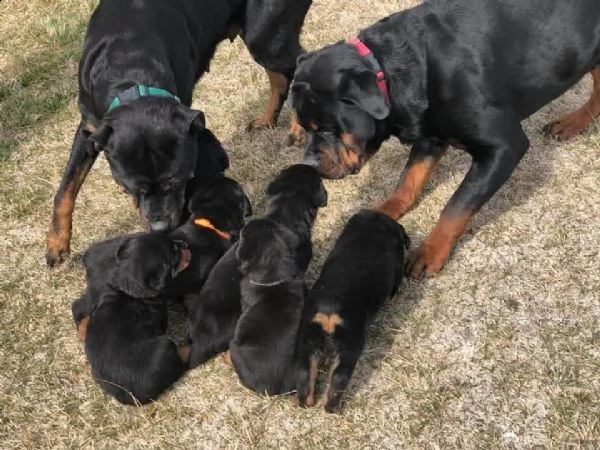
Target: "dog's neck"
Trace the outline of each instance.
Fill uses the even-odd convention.
[[[383,134],[394,135],[404,142],[412,142],[424,136],[425,132],[424,125],[425,113],[429,106],[427,99],[427,85],[426,52],[422,34],[405,36],[404,45],[396,45],[392,47],[383,37],[392,32],[396,36],[416,27],[407,27],[404,23],[408,18],[401,13],[393,16],[388,20],[377,23],[359,33],[359,37],[371,51],[381,66],[387,80],[389,91],[391,111],[387,119],[381,121],[385,130]]]

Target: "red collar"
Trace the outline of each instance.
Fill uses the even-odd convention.
[[[383,92],[387,105],[390,106],[390,99],[388,86],[385,77],[385,75],[381,66],[378,62],[373,53],[359,38],[354,38],[346,40],[346,42],[356,48],[359,55],[367,61],[376,75],[378,87]]]

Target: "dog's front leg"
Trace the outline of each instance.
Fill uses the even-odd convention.
[[[470,168],[462,182],[445,207],[438,222],[425,240],[411,256],[408,268],[413,278],[419,278],[439,272],[446,262],[454,245],[463,234],[471,218],[496,192],[510,176],[529,146],[529,142],[518,120],[511,114],[496,111],[486,116],[485,123],[476,125],[479,137],[463,143],[473,158]]]
[[[54,198],[53,216],[47,238],[46,255],[47,266],[53,267],[60,264],[66,260],[70,253],[70,247],[72,224],[72,215],[79,190],[96,159],[98,154],[93,147],[93,143],[88,140],[84,122],[82,120],[76,132],[69,160],[57,192]]]
[[[405,167],[402,173],[397,187],[393,194],[375,209],[386,214],[393,219],[397,220],[410,210],[417,200],[435,168],[448,146],[446,143],[436,138],[426,138],[416,142],[412,147]]]

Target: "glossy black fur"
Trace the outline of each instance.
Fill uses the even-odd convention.
[[[319,277],[306,298],[298,344],[298,371],[297,384],[299,405],[314,405],[314,383],[311,388],[311,359],[318,360],[324,353],[328,338],[332,344],[337,362],[332,369],[325,407],[330,413],[340,409],[342,397],[347,387],[357,362],[363,350],[367,325],[384,301],[396,293],[403,277],[405,256],[409,246],[409,239],[403,227],[382,213],[363,209],[349,220],[325,262]]]
[[[197,294],[200,290],[215,265],[238,238],[239,234],[245,223],[245,218],[252,214],[250,201],[239,183],[229,177],[221,176],[206,184],[198,184],[194,187],[188,208],[190,215],[186,223],[179,227],[170,234],[171,238],[186,242],[191,253],[191,259],[189,267],[178,276],[170,286],[168,293],[175,297],[186,294]],[[229,239],[220,235],[211,229],[194,224],[194,220],[202,218],[209,220],[217,229],[230,235]]]
[[[281,73],[290,80],[295,68],[296,58],[300,53],[299,34],[311,0],[174,0],[166,2],[161,0],[103,0],[91,16],[79,68],[79,106],[82,117],[73,142],[70,158],[54,200],[54,212],[48,240],[46,259],[49,266],[59,264],[69,255],[73,206],[79,191],[100,150],[104,150],[114,178],[133,197],[140,209],[140,217],[143,224],[153,230],[171,230],[180,224],[180,215],[184,207],[185,187],[191,179],[221,172],[227,167],[222,156],[212,154],[202,144],[201,132],[204,128],[204,114],[190,108],[195,83],[207,70],[218,43],[227,38],[233,39],[239,31],[254,58],[267,69]],[[107,112],[111,101],[126,89],[141,84],[166,90],[182,99],[180,104],[173,98],[144,97]]]
[[[167,337],[167,303],[170,299],[163,294],[179,267],[181,250],[167,234],[151,233],[123,237],[97,243],[90,247],[84,256],[88,285],[85,294],[73,303],[72,310],[76,324],[89,317],[85,339],[85,350],[91,369],[92,375],[103,391],[125,404],[144,404],[156,399],[185,373],[186,365],[173,341]]]
[[[198,366],[218,354],[227,350],[234,334],[234,329],[242,311],[241,302],[240,284],[242,277],[239,261],[237,257],[237,243],[235,243],[216,264],[207,279],[199,295],[190,302],[190,310],[188,314],[188,330],[191,342],[191,352],[189,362],[191,368]],[[297,267],[304,273],[312,257],[311,230],[319,205],[326,204],[327,194],[318,175],[314,169],[301,165],[295,165],[283,170],[267,187],[267,206],[265,215],[283,224],[301,238],[295,251]]]
[[[318,209],[327,205],[327,194],[319,176],[313,168],[302,165],[294,165],[282,171],[267,187],[269,202],[266,213],[259,219],[252,221],[243,229],[237,250],[241,276],[241,297],[242,313],[236,325],[233,339],[230,344],[231,361],[240,379],[245,386],[260,393],[271,395],[286,393],[294,389],[295,381],[295,350],[298,328],[303,308],[305,289],[303,275],[312,256],[311,231]]]
[[[292,88],[294,106],[309,135],[306,151],[307,162],[320,167],[323,177],[342,178],[358,171],[391,135],[413,145],[405,173],[413,164],[431,157],[429,142],[439,140],[465,149],[472,157],[472,164],[465,178],[446,206],[443,215],[449,219],[474,214],[509,177],[530,145],[520,122],[563,93],[600,64],[600,4],[595,0],[557,0],[549,2],[544,0],[429,0],[418,6],[390,16],[361,31],[358,36],[372,52],[382,68],[389,86],[391,105],[386,105],[384,94],[377,86],[375,74],[353,46],[341,42],[301,56]],[[341,144],[343,133],[353,136],[355,158],[341,158],[348,147]]]

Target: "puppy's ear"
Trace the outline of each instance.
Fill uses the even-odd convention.
[[[209,129],[205,129],[197,135],[198,151],[198,156],[196,166],[195,176],[205,182],[209,182],[215,175],[223,174],[229,167],[229,158],[225,149],[213,133]]]
[[[326,207],[328,203],[328,193],[323,184],[320,180],[319,185],[314,198],[314,202],[313,206],[317,208],[324,207]]]
[[[94,143],[94,149],[98,152],[102,151],[106,147],[108,142],[114,131],[112,127],[104,120],[98,128],[93,132],[89,135],[89,139]]]
[[[371,71],[364,71],[358,72],[354,71],[345,74],[341,84],[340,93],[340,100],[346,102],[356,105],[375,119],[382,120],[389,116],[390,109],[386,102],[383,92],[378,88],[376,75]]]
[[[113,272],[113,276],[111,283],[114,287],[134,298],[146,298],[155,296],[157,292],[154,286],[155,282],[151,279],[146,279],[140,271],[141,269],[135,264],[131,264],[131,251],[134,251],[134,239],[127,239],[119,246],[116,252],[116,267]]]

